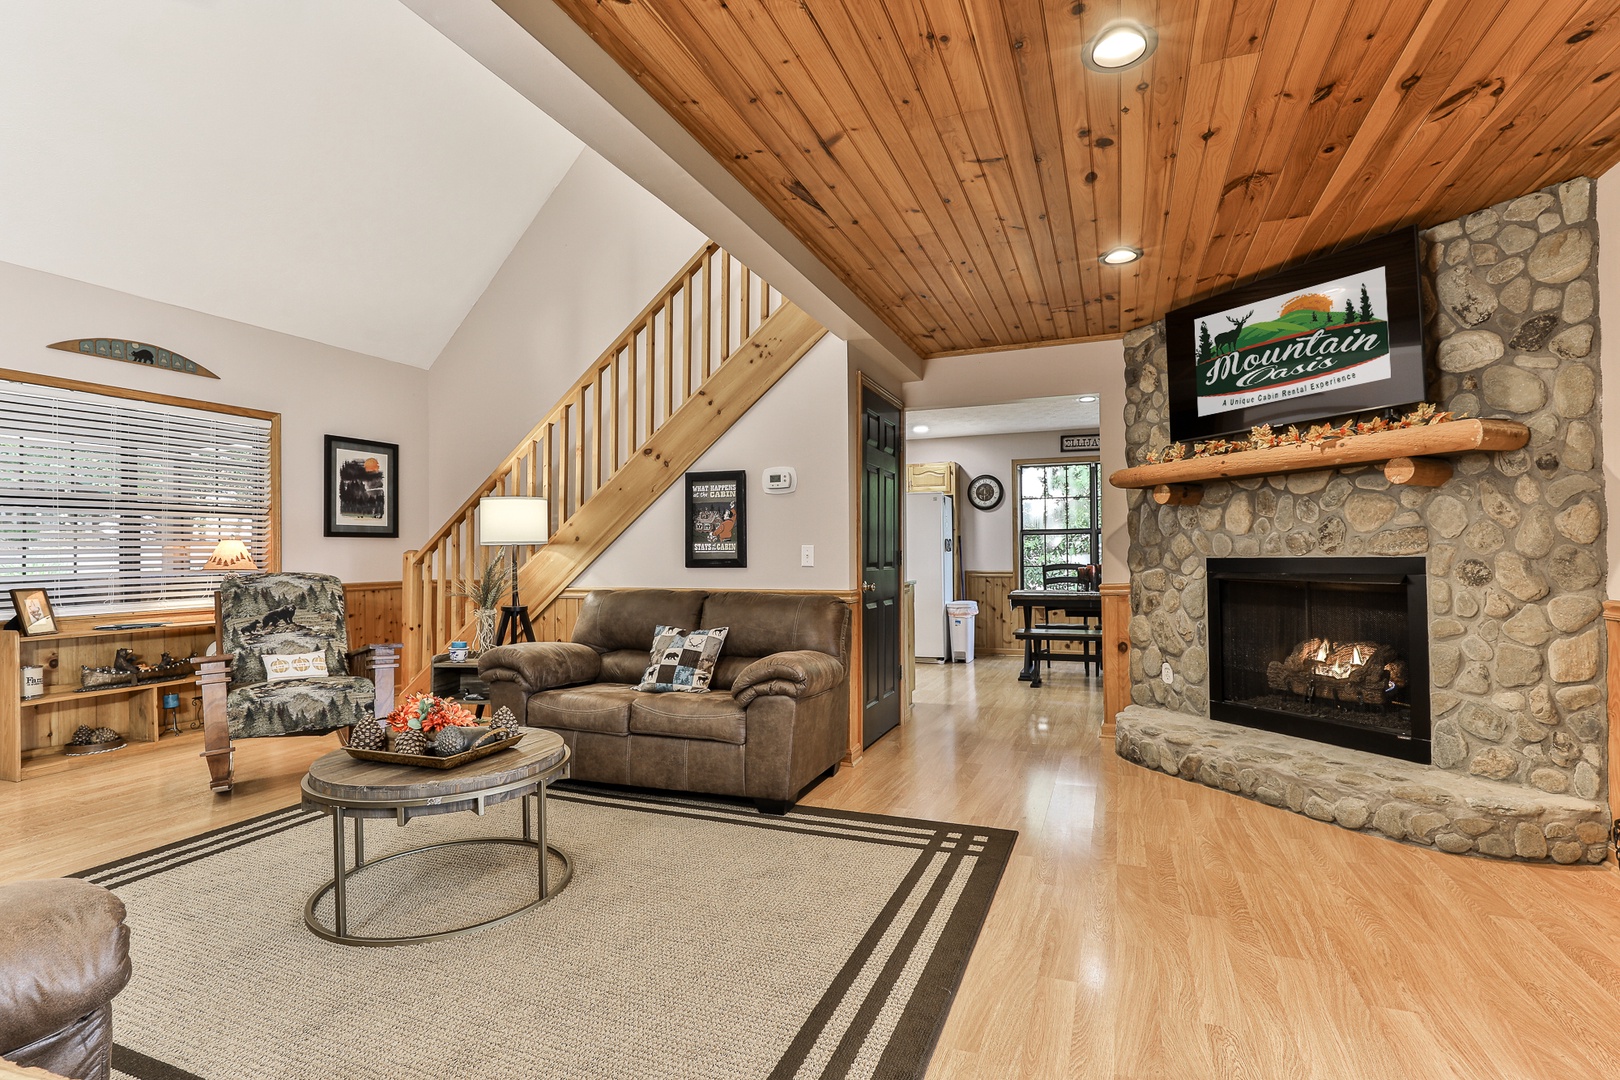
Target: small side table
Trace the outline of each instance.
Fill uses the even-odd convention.
[[[477,676],[479,660],[451,661],[447,654],[436,654],[431,662],[431,692],[434,696],[454,701],[474,708],[475,715],[481,718],[488,701],[487,697],[481,699],[465,697],[462,692],[462,680],[465,675]]]
[[[447,771],[357,759],[338,749],[314,761],[302,781],[303,806],[329,814],[333,824],[333,879],[320,886],[307,900],[304,917],[309,930],[325,940],[347,945],[386,946],[423,942],[453,936],[510,919],[548,901],[569,884],[573,867],[567,855],[547,842],[546,797],[550,782],[567,778],[570,752],[560,735],[549,731],[527,728],[519,746]],[[367,868],[435,849],[470,844],[511,844],[537,850],[537,899],[503,914],[454,929],[413,936],[379,937],[351,935],[348,931],[347,879]],[[480,837],[429,844],[366,861],[364,851],[364,819],[392,818],[402,827],[412,818],[471,810],[482,816],[488,806],[522,798],[522,837]],[[334,894],[333,925],[329,928],[316,918],[317,904],[329,891]],[[354,819],[354,866],[347,866],[344,822]],[[561,859],[565,871],[554,887],[550,881],[547,852]]]

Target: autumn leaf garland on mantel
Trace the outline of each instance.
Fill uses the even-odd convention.
[[[1423,403],[1409,413],[1392,421],[1381,415],[1367,420],[1347,420],[1339,424],[1315,424],[1303,431],[1293,424],[1280,433],[1274,432],[1270,425],[1264,424],[1252,428],[1248,439],[1216,439],[1194,444],[1190,452],[1185,443],[1175,443],[1162,450],[1150,451],[1145,455],[1145,464],[1162,464],[1183,460],[1188,457],[1203,458],[1276,447],[1305,445],[1315,447],[1334,439],[1440,424],[1464,417],[1452,412],[1440,410],[1435,404]]]

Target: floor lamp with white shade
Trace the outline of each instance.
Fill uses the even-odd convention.
[[[526,607],[520,603],[519,596],[517,547],[522,546],[538,546],[548,543],[550,525],[548,500],[544,498],[516,496],[493,496],[480,499],[478,529],[480,546],[510,546],[509,564],[512,586],[511,605],[503,607],[494,644],[536,640]]]

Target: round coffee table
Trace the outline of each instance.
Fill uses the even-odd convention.
[[[452,769],[441,770],[358,759],[339,749],[312,762],[302,782],[303,806],[329,814],[333,821],[333,878],[312,893],[305,906],[305,924],[322,939],[348,945],[387,946],[414,943],[452,936],[504,921],[546,902],[570,883],[573,868],[566,854],[547,843],[546,794],[551,781],[567,778],[570,751],[559,734],[526,728],[518,746]],[[511,844],[538,850],[537,899],[513,910],[465,926],[416,936],[374,937],[348,933],[347,879],[367,868],[437,849],[468,844]],[[401,827],[413,818],[471,810],[481,815],[489,805],[522,798],[522,837],[481,837],[427,844],[366,862],[364,855],[363,821],[369,818],[393,818]],[[325,926],[316,916],[317,903],[329,892],[334,894],[332,927]],[[354,820],[354,866],[346,867],[345,820]],[[549,881],[548,851],[562,860],[564,871],[554,888]]]

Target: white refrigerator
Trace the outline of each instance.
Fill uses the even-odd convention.
[[[945,605],[954,601],[953,507],[951,496],[934,493],[907,493],[904,541],[905,576],[915,581],[914,604],[915,626],[914,654],[919,659],[947,662],[951,656],[948,638],[948,620]]]

